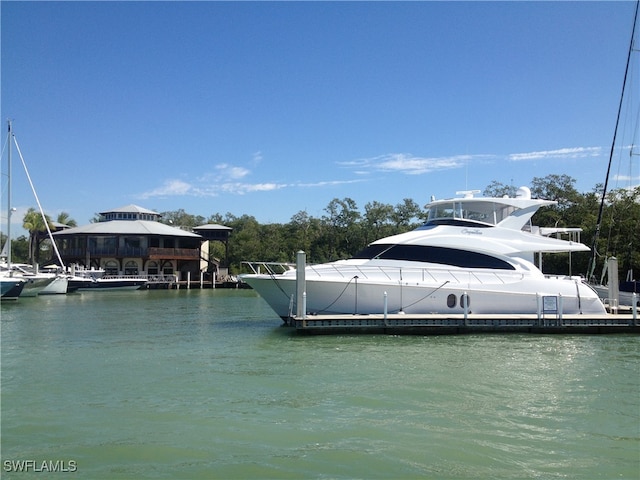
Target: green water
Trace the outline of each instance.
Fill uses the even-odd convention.
[[[468,336],[301,336],[285,327],[253,291],[209,290],[106,293],[96,292],[21,300],[1,305],[1,438],[2,478],[139,479],[143,478],[198,479],[302,478],[565,479],[638,479],[640,475],[640,336],[597,336],[472,335]],[[34,461],[28,473],[15,471],[19,462]],[[43,475],[42,463],[58,472]]]

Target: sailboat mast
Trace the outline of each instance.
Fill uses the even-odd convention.
[[[12,133],[11,122],[9,119],[8,124],[8,146],[7,144],[8,152],[8,160],[7,175],[8,175],[7,200],[7,264],[9,275],[12,276],[11,261],[12,261],[11,246],[11,217],[12,213],[11,198],[11,149]]]
[[[599,237],[604,207],[607,191],[612,161],[614,153],[619,122],[625,94],[627,79],[631,57],[633,51],[635,32],[638,14],[638,9],[640,5],[640,0],[637,0],[636,5],[630,43],[628,53],[620,100],[614,132],[606,175],[597,219],[596,228],[594,235],[591,251],[591,257],[587,274],[587,280],[591,279],[596,267],[597,243]]]

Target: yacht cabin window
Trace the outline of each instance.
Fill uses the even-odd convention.
[[[392,244],[372,244],[354,256],[355,259],[379,259],[409,261],[448,265],[463,268],[480,268],[510,270],[515,270],[515,267],[503,259],[494,257],[490,255],[476,252],[452,248],[416,245]]]
[[[495,202],[473,201],[464,200],[466,201],[452,201],[449,203],[440,203],[429,208],[427,223],[433,222],[436,223],[440,220],[465,220],[484,223],[490,225],[496,225],[517,210],[516,207]]]

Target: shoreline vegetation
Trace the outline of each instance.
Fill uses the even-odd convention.
[[[233,228],[229,241],[227,259],[224,245],[211,241],[210,256],[221,259],[229,266],[231,274],[243,273],[242,261],[251,260],[274,262],[293,262],[297,251],[305,250],[309,263],[321,263],[350,257],[376,239],[412,230],[424,222],[425,209],[413,199],[405,198],[395,206],[374,201],[366,203],[362,212],[352,198],[332,199],[324,210],[326,214],[317,219],[303,210],[295,213],[288,223],[261,224],[252,215],[214,214],[207,218],[187,213],[182,209],[162,213],[162,222],[188,230],[196,226],[208,223],[221,224]],[[591,192],[579,193],[574,186],[576,180],[566,175],[548,175],[534,178],[531,183],[532,197],[557,201],[556,205],[540,209],[533,218],[533,223],[541,227],[582,227],[581,242],[591,247],[595,233],[602,186],[597,184]],[[621,188],[608,191],[597,248],[597,273],[601,270],[603,263],[608,256],[617,256],[622,272],[640,271],[640,185],[633,188]],[[25,216],[23,227],[29,231],[29,238],[23,235],[12,241],[13,261],[46,263],[52,252],[50,241],[33,242],[39,233],[46,229],[43,221],[38,222],[31,210]],[[568,273],[568,256],[555,254],[545,258],[545,273]],[[494,181],[482,191],[483,196],[514,196],[518,187]],[[585,275],[588,269],[589,253],[571,258],[573,272]],[[3,245],[7,235],[0,233],[0,240]],[[75,223],[65,212],[64,220]],[[96,215],[91,223],[101,220]],[[40,249],[34,251],[36,243]]]

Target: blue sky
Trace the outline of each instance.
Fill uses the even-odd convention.
[[[82,226],[96,213],[132,203],[161,212],[182,209],[196,215],[251,215],[261,222],[287,223],[300,210],[319,218],[332,198],[353,198],[362,212],[366,203],[375,201],[395,205],[409,197],[424,206],[431,196],[450,197],[460,190],[483,189],[493,181],[528,186],[533,178],[562,173],[575,178],[578,191],[587,192],[604,181],[632,27],[635,2],[258,2],[1,2],[1,114],[4,132],[9,118],[45,211],[54,217],[64,210]],[[25,209],[36,204],[14,152],[13,219],[20,222]],[[611,187],[638,183],[637,173],[614,169]],[[2,219],[6,223],[6,180],[3,176]]]

